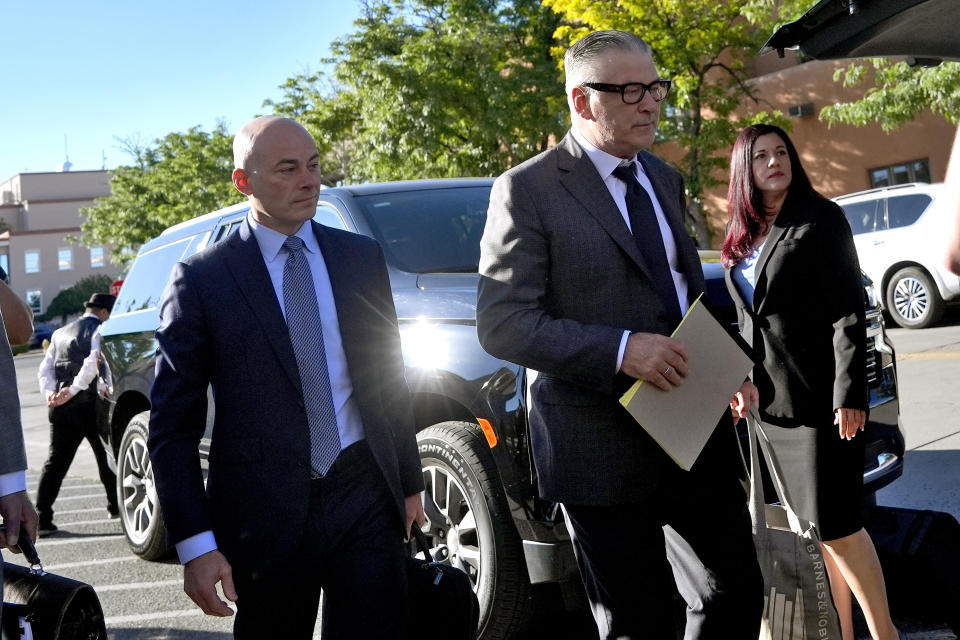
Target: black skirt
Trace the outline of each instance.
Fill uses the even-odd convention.
[[[782,427],[764,422],[763,427],[769,438],[783,473],[791,504],[799,516],[815,523],[822,539],[826,541],[838,539],[854,533],[863,527],[860,512],[863,491],[864,439],[861,431],[851,440],[840,439],[838,426],[831,423],[815,427],[802,426]],[[768,500],[776,500],[775,496],[768,496]]]

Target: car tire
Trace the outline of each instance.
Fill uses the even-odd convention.
[[[916,267],[909,267],[898,270],[889,281],[886,291],[886,301],[887,309],[893,321],[902,328],[919,329],[928,327],[939,321],[944,311],[944,303],[935,284],[925,271]]]
[[[120,443],[117,459],[117,490],[121,524],[129,545],[134,554],[146,560],[155,560],[164,557],[170,550],[166,537],[165,527],[156,492],[152,468],[147,447],[149,424],[149,410],[134,416],[127,425]]]
[[[479,426],[468,422],[444,422],[420,431],[417,438],[426,489],[425,504],[428,526],[425,532],[435,558],[464,570],[470,578],[480,602],[479,640],[502,640],[523,627],[531,612],[530,582],[527,575],[521,540],[514,526],[495,462]]]

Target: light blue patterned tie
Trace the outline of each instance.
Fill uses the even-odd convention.
[[[289,236],[282,245],[288,253],[283,272],[283,299],[288,329],[299,372],[310,433],[311,463],[313,470],[321,476],[327,473],[341,450],[325,350],[321,323],[313,277],[308,263],[303,253],[304,241],[297,236]]]

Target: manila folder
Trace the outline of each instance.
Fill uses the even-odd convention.
[[[731,398],[739,389],[753,365],[746,343],[727,332],[701,301],[702,293],[688,310],[672,337],[683,343],[688,353],[688,374],[680,386],[664,392],[653,384],[639,380],[621,397],[620,402],[642,427],[647,431],[678,465],[687,471],[693,465],[717,425]]]

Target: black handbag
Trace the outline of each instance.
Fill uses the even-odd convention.
[[[107,640],[107,635],[102,607],[93,587],[88,584],[44,571],[34,546],[25,532],[21,532],[19,545],[31,567],[4,562],[3,578],[2,640],[19,640],[25,636],[27,627],[35,640]]]
[[[409,638],[421,637],[427,629],[431,631],[428,635],[449,640],[476,640],[479,621],[479,602],[468,575],[458,568],[434,559],[430,552],[423,533],[415,524],[412,528],[413,537],[424,558],[408,557],[408,594],[410,606],[409,617]]]

